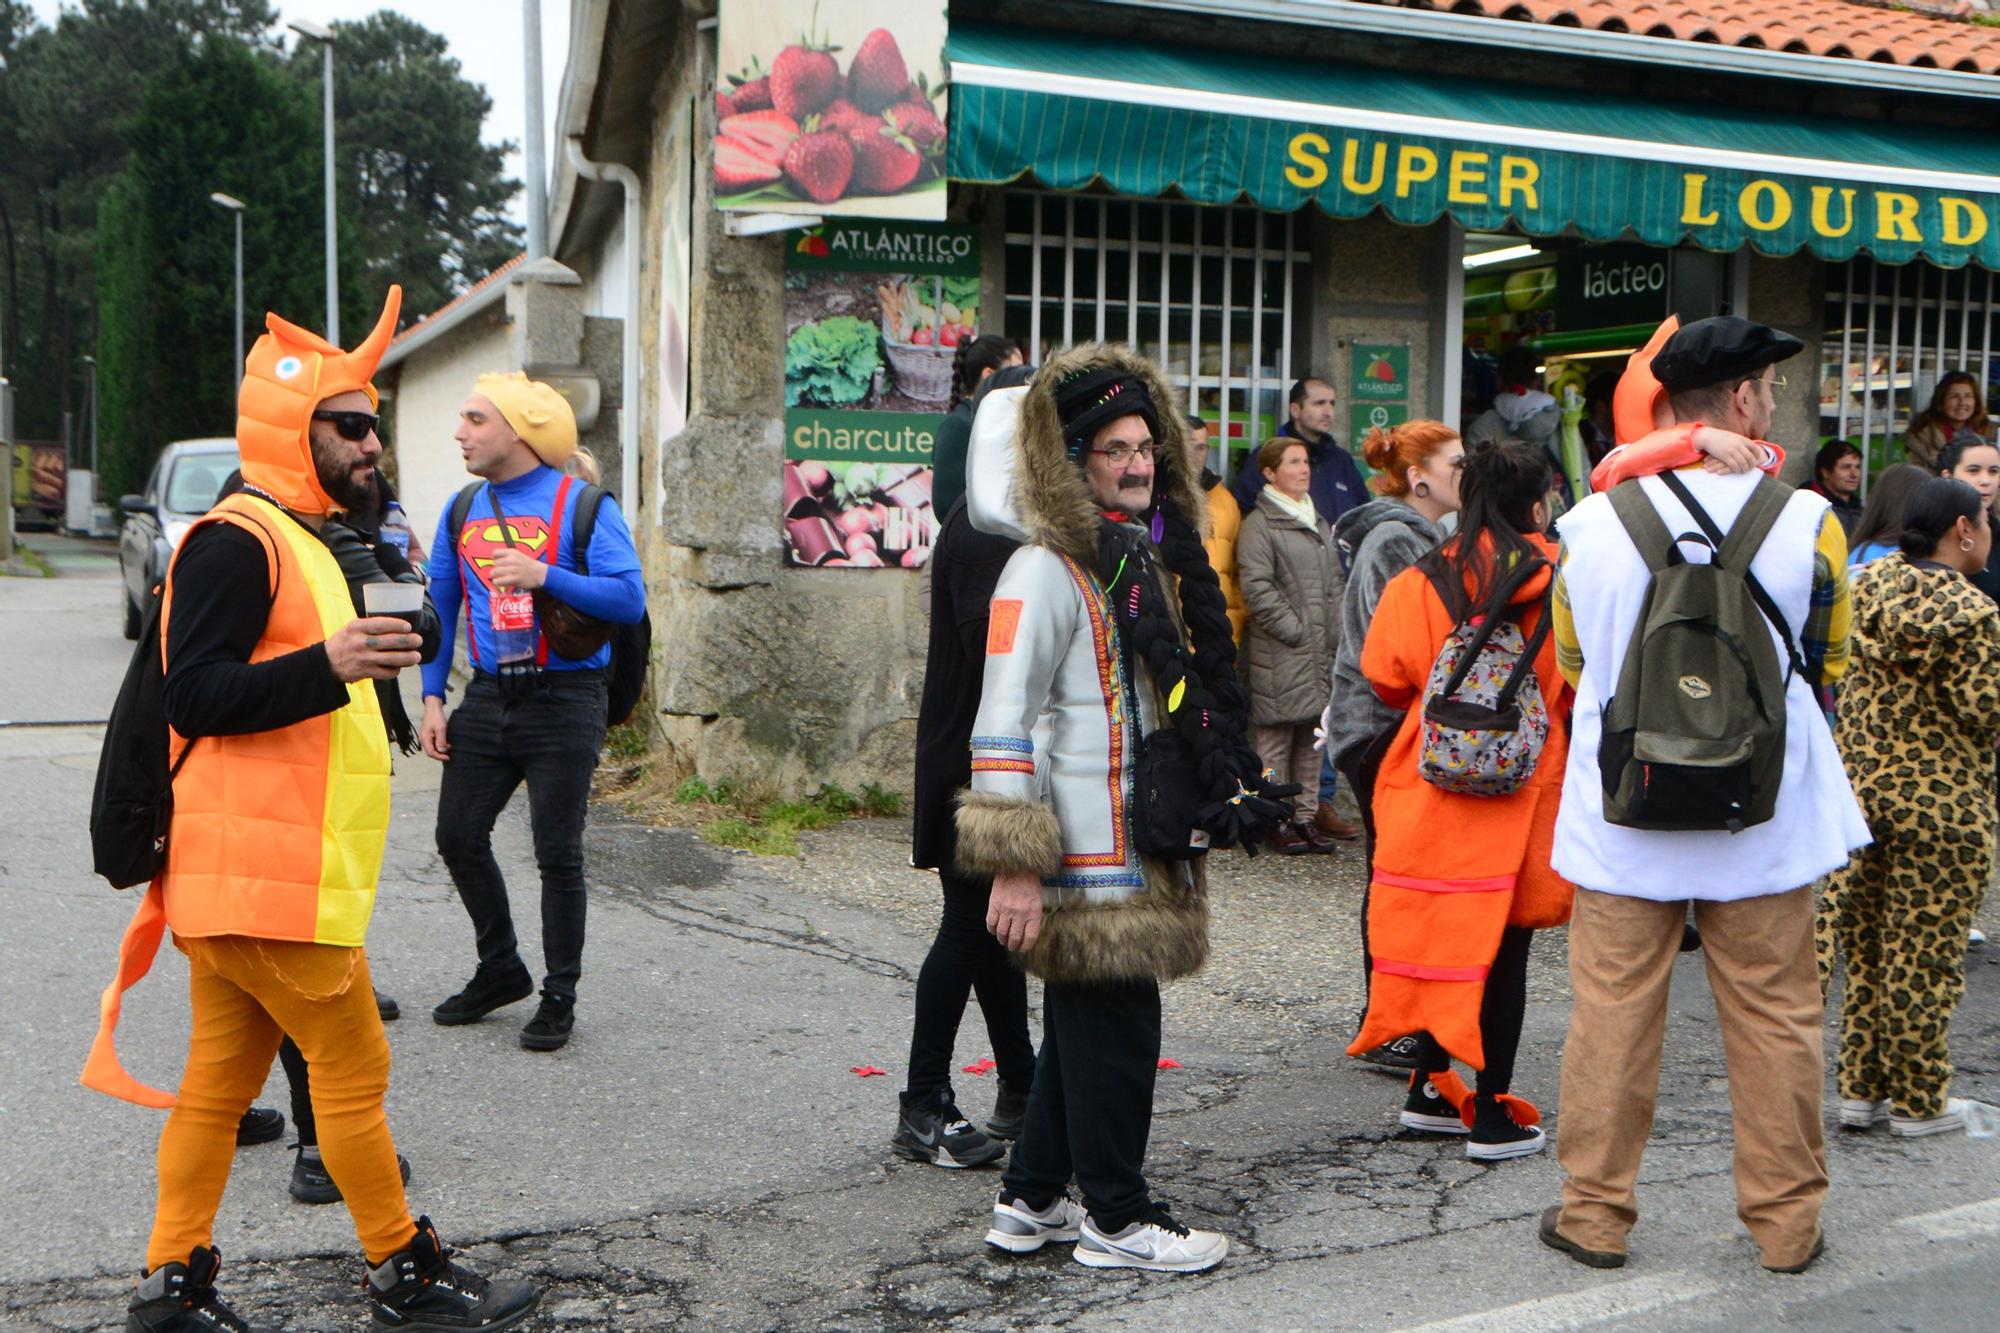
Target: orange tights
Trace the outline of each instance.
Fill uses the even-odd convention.
[[[230,1173],[238,1121],[265,1082],[282,1035],[290,1034],[307,1060],[323,1161],[346,1201],[367,1260],[375,1265],[408,1245],[414,1233],[384,1108],[391,1054],[373,996],[364,950],[231,936],[175,941],[190,959],[193,1024],[186,1069],[158,1145],[158,1204],[147,1256],[148,1272],[167,1262],[186,1262],[193,1248],[211,1244],[212,1226]]]

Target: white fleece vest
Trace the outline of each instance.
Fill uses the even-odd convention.
[[[1773,819],[1742,831],[1657,832],[1607,824],[1598,756],[1604,705],[1614,690],[1649,581],[1647,567],[1604,494],[1590,496],[1557,524],[1566,552],[1564,576],[1584,664],[1572,722],[1572,739],[1551,860],[1556,871],[1579,886],[1611,894],[1663,901],[1694,899],[1725,901],[1789,891],[1846,865],[1851,851],[1872,841],[1811,684],[1796,674],[1789,680],[1784,774]],[[1817,532],[1828,507],[1824,498],[1802,491],[1793,495],[1752,563],[1752,571],[1783,613],[1797,644],[1810,609]],[[1676,473],[1720,529],[1729,530],[1757,480],[1757,474],[1714,476],[1693,468]],[[1657,477],[1640,482],[1671,533],[1697,531],[1697,525]],[[1691,561],[1705,558],[1706,549],[1689,543],[1681,548]],[[1774,629],[1772,638],[1781,662],[1788,660]]]

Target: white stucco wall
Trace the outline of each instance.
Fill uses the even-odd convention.
[[[512,369],[508,327],[504,320],[475,317],[468,325],[415,352],[400,364],[400,378],[393,397],[391,426],[401,500],[423,545],[428,551],[442,513],[456,493],[469,479],[453,437],[458,411],[479,374]]]

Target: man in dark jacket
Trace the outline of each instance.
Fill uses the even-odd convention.
[[[985,1166],[1006,1152],[1000,1141],[1018,1137],[1034,1073],[1034,1048],[1027,1028],[1026,979],[986,927],[991,879],[963,874],[956,868],[956,798],[971,783],[971,735],[980,700],[992,592],[1018,542],[974,529],[962,499],[950,506],[930,556],[930,643],[916,736],[912,865],[938,871],[943,895],[943,919],[918,976],[908,1075],[892,1147],[899,1156],[948,1167]],[[976,992],[997,1063],[1000,1088],[995,1109],[983,1132],[959,1113],[948,1075],[954,1044],[967,999]],[[990,375],[980,390],[1027,383],[1033,367],[1008,367]]]
[[[1330,525],[1337,522],[1344,513],[1369,499],[1360,470],[1349,453],[1332,435],[1336,402],[1333,386],[1322,378],[1309,376],[1294,383],[1289,393],[1289,422],[1278,433],[1305,442],[1311,466],[1309,492],[1315,507]],[[1251,513],[1258,492],[1266,485],[1262,470],[1249,461],[1241,468],[1232,488],[1243,515]]]

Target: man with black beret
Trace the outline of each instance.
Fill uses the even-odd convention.
[[[1560,665],[1576,692],[1569,763],[1551,861],[1578,889],[1569,933],[1574,1006],[1563,1061],[1559,1158],[1567,1176],[1562,1201],[1541,1216],[1542,1241],[1591,1267],[1620,1267],[1638,1211],[1634,1187],[1653,1122],[1670,978],[1690,904],[1700,930],[1727,1061],[1734,1122],[1737,1208],[1769,1272],[1801,1273],[1822,1249],[1819,1215],[1827,1186],[1821,1115],[1821,1002],[1814,958],[1812,885],[1870,839],[1815,693],[1846,667],[1850,619],[1844,532],[1822,496],[1788,490],[1755,470],[1717,475],[1697,462],[1588,497],[1559,522],[1565,560],[1555,587],[1553,621]],[[1605,784],[1627,768],[1616,748],[1600,759],[1613,688],[1634,688],[1620,678],[1651,589],[1675,560],[1704,561],[1703,519],[1721,534],[1744,522],[1749,576],[1778,662],[1798,664],[1784,673],[1781,775],[1769,819],[1737,818],[1732,829],[1692,817],[1671,831],[1632,815],[1624,783]],[[1803,348],[1798,339],[1750,320],[1720,316],[1679,329],[1651,361],[1677,426],[1707,425],[1758,441],[1769,433],[1781,378],[1773,368]],[[1712,697],[1700,675],[1682,674],[1677,687],[1692,700]],[[1637,699],[1653,698],[1654,679],[1644,675]],[[1660,674],[1659,689],[1676,688],[1671,672]]]

